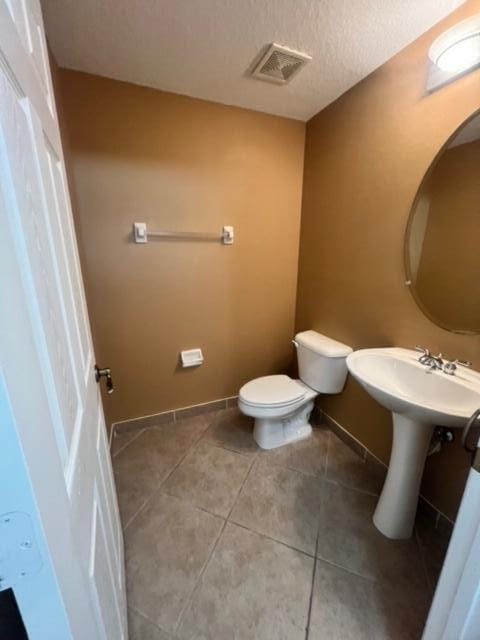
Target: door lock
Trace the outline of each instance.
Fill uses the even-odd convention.
[[[112,377],[110,368],[99,368],[96,364],[94,368],[96,382],[99,383],[101,378],[104,377],[106,378],[106,385],[107,393],[109,394],[113,393],[114,389]]]

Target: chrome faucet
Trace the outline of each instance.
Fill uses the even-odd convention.
[[[423,365],[429,367],[431,371],[438,370],[442,370],[444,363],[441,353],[435,356],[431,354],[429,350],[419,346],[416,346],[415,349],[423,354],[417,360]]]
[[[427,364],[427,359],[428,361],[431,357],[430,351],[427,349],[417,345],[415,348],[415,350],[422,353],[422,354],[423,355],[419,356],[418,361],[422,364]]]
[[[432,355],[429,350],[419,346],[414,348],[422,354],[418,359],[421,364],[429,367],[430,371],[440,370],[449,375],[454,375],[458,365],[470,367],[472,363],[468,361],[464,361],[457,359],[450,361],[444,361],[441,352],[437,355]]]

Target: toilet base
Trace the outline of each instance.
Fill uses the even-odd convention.
[[[312,428],[309,422],[309,418],[314,406],[314,402],[310,401],[292,413],[282,417],[272,418],[255,418],[253,437],[257,444],[263,449],[272,449],[309,437],[312,432]]]

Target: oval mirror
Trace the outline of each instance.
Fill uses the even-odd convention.
[[[428,318],[440,326],[454,332],[471,334],[480,332],[480,111],[457,129],[434,160],[422,182],[414,200],[406,232],[405,247],[407,282],[418,305]]]

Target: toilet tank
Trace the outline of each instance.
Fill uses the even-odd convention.
[[[311,330],[296,334],[294,341],[296,347],[299,375],[300,379],[311,388],[321,393],[328,394],[340,393],[344,387],[348,371],[346,364],[346,356],[353,351],[351,347]]]

